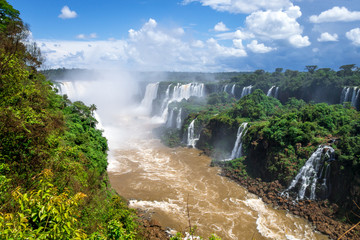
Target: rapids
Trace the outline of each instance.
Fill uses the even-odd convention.
[[[196,149],[182,148],[176,148],[172,149],[165,146],[152,136],[151,130],[155,124],[143,124],[151,119],[134,117],[132,120],[128,117],[118,119],[118,127],[124,128],[133,133],[130,138],[122,142],[115,147],[111,146],[111,157],[108,169],[111,185],[119,194],[130,200],[130,207],[145,210],[153,213],[153,217],[159,221],[161,225],[179,231],[188,231],[188,224],[187,209],[190,213],[191,226],[197,225],[197,234],[207,238],[211,233],[215,233],[223,239],[281,239],[327,239],[325,236],[315,233],[310,225],[304,220],[293,216],[283,211],[275,210],[265,205],[260,199],[232,181],[219,175],[220,170],[209,166],[211,159]],[[116,139],[117,132],[105,127],[105,133],[113,133],[108,136],[110,143]]]
[[[169,148],[164,146],[152,134],[152,129],[158,126],[159,121],[147,117],[149,110],[145,112],[143,107],[147,101],[143,101],[140,107],[132,105],[127,99],[131,99],[130,91],[115,81],[89,82],[74,82],[62,81],[60,88],[61,92],[67,94],[71,100],[84,100],[87,104],[94,103],[99,107],[96,116],[99,122],[98,127],[103,129],[109,144],[108,170],[111,186],[121,195],[130,200],[130,207],[137,208],[147,211],[164,227],[168,227],[177,231],[189,231],[188,224],[187,210],[189,210],[192,227],[196,225],[198,229],[195,234],[206,237],[213,233],[225,239],[254,239],[258,240],[267,239],[328,239],[326,236],[316,233],[308,222],[283,211],[275,210],[263,203],[261,199],[227,178],[220,176],[220,168],[209,167],[211,159],[195,148]],[[148,97],[149,102],[155,97],[155,90]],[[132,81],[127,81],[127,87],[131,86]]]

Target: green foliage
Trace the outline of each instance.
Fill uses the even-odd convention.
[[[92,112],[97,109],[95,105],[87,106],[80,102],[71,103],[67,97],[57,95],[49,81],[35,70],[41,62],[41,57],[35,45],[24,45],[28,30],[19,18],[19,12],[11,7],[5,0],[0,0],[0,149],[0,239],[83,239],[89,236],[94,239],[135,239],[138,226],[135,220],[135,213],[127,207],[126,202],[109,190],[106,170],[107,164],[107,141],[95,127],[96,122]]]
[[[259,120],[263,119],[268,116],[274,115],[278,109],[282,105],[277,99],[268,97],[260,90],[256,90],[251,94],[246,96],[239,100],[235,107],[226,114],[233,119],[238,117],[247,118],[251,120]]]
[[[80,202],[86,195],[79,193],[73,196],[69,196],[69,193],[65,191],[61,193],[51,183],[51,171],[45,170],[38,180],[37,190],[31,190],[23,194],[20,188],[16,188],[12,193],[12,195],[17,204],[16,207],[18,209],[16,213],[0,214],[0,237],[8,239],[75,239],[85,239],[86,236],[82,230],[77,228],[77,219],[79,212],[78,207]]]

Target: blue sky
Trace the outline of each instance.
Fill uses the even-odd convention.
[[[44,68],[117,68],[131,70],[156,71],[249,71],[260,69],[271,71],[278,67],[303,71],[306,65],[315,65],[337,69],[342,65],[355,63],[360,67],[360,0],[354,0],[143,0],[77,0],[73,1],[65,0],[8,0],[12,5],[21,12],[22,19],[29,24],[33,40],[37,42],[46,59]]]

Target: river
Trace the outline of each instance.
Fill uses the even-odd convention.
[[[158,125],[152,122],[150,118],[125,115],[117,118],[117,124],[105,129],[106,136],[109,140],[110,148],[109,166],[108,171],[111,184],[116,191],[130,201],[130,207],[148,211],[164,227],[168,227],[177,231],[189,231],[189,219],[192,226],[197,226],[196,234],[205,237],[213,233],[225,239],[328,239],[327,237],[315,232],[309,223],[284,211],[275,210],[263,203],[260,199],[229,179],[219,175],[221,169],[209,166],[212,160],[196,149],[182,148],[169,148],[161,144],[159,140],[153,137],[151,129]]]
[[[315,232],[309,223],[284,211],[275,210],[263,203],[260,199],[229,179],[219,175],[220,169],[210,166],[211,159],[195,149],[183,148],[169,148],[163,145],[152,134],[152,129],[159,126],[159,122],[143,115],[143,111],[134,106],[131,97],[136,88],[135,82],[130,79],[121,81],[105,77],[103,81],[83,81],[73,82],[64,80],[60,88],[61,92],[68,95],[71,100],[82,100],[88,104],[95,103],[99,108],[96,116],[102,123],[97,126],[103,128],[109,144],[109,162],[108,171],[111,184],[116,191],[130,201],[130,207],[148,211],[164,228],[168,227],[176,231],[189,231],[189,219],[192,226],[197,226],[196,234],[208,238],[213,232],[224,239],[257,239],[328,239],[327,237]],[[111,74],[115,76],[121,75],[123,79],[128,79],[122,74]]]

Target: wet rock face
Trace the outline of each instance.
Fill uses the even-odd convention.
[[[230,178],[248,190],[248,191],[257,195],[267,204],[271,204],[275,208],[289,211],[293,214],[304,218],[313,224],[318,231],[328,235],[332,239],[337,239],[347,230],[351,227],[350,225],[337,221],[336,218],[339,208],[336,204],[332,204],[327,200],[320,201],[306,200],[301,200],[297,201],[291,197],[287,198],[280,195],[286,188],[278,181],[268,182],[264,182],[259,178],[254,179],[248,177],[246,179],[238,176],[229,170],[223,169],[222,174],[223,175]],[[346,234],[347,235],[341,239],[360,239],[360,233],[354,230]]]

